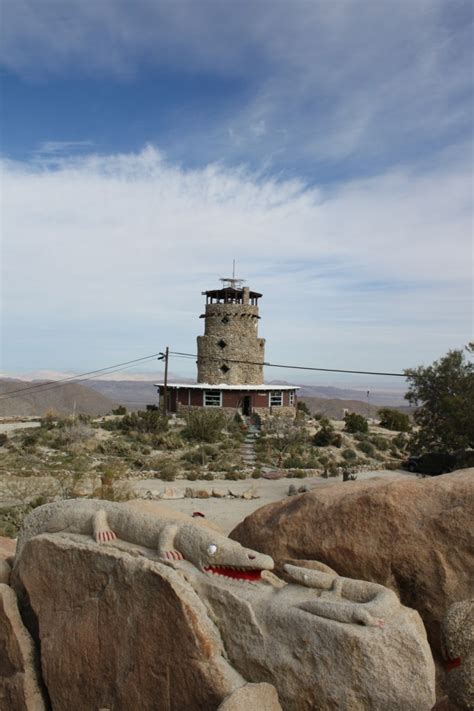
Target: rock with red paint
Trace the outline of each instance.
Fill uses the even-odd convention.
[[[270,683],[276,690],[282,708],[291,711],[337,708],[341,711],[429,711],[434,703],[434,665],[419,614],[400,605],[394,593],[377,584],[341,578],[329,569],[287,566],[287,583],[272,573],[272,559],[245,547],[190,519],[168,519],[119,503],[84,500],[60,502],[36,509],[26,520],[19,541],[13,581],[28,617],[36,619],[44,681],[53,707],[88,711],[92,708],[189,709],[216,709],[222,704],[246,695],[240,689],[248,684]],[[116,539],[100,540],[96,529],[114,531]]]
[[[265,479],[270,480],[277,480],[279,479],[286,478],[288,472],[281,470],[273,470],[269,471],[263,471],[261,476]]]
[[[474,568],[474,468],[430,478],[377,479],[339,483],[326,482],[307,493],[267,505],[251,514],[231,532],[230,537],[273,557],[277,566],[289,558],[295,558],[320,561],[335,569],[340,575],[374,581],[392,589],[399,595],[403,604],[416,609],[423,619],[432,648],[440,658],[441,652],[440,627],[446,611],[451,604],[472,594],[472,572]]]
[[[459,706],[463,711],[473,711],[474,707],[474,597],[454,604],[449,608],[443,622],[442,628],[446,669],[446,687],[449,699]]]

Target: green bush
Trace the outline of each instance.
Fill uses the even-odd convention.
[[[287,474],[287,478],[305,478],[307,477],[307,473],[305,470],[301,469],[297,469]]]
[[[380,435],[372,435],[369,440],[377,450],[382,451],[387,451],[390,446],[390,441],[386,438]]]
[[[390,430],[402,432],[409,432],[411,429],[410,419],[408,415],[397,410],[389,408],[381,408],[378,412],[380,419],[380,426]]]
[[[375,448],[373,444],[367,441],[362,441],[357,444],[358,449],[368,456],[372,458],[375,454]]]
[[[313,444],[318,447],[323,447],[330,446],[332,443],[334,435],[334,428],[330,421],[326,418],[322,418],[320,421],[320,429],[316,433],[313,438]]]
[[[183,436],[189,440],[210,443],[218,441],[222,436],[222,430],[226,423],[226,419],[223,413],[218,409],[196,409],[188,412],[185,417],[186,425],[183,431]]]
[[[352,449],[350,448],[346,448],[348,449],[343,450],[341,454],[341,455],[345,460],[350,461],[354,460],[358,457],[357,456],[356,452]]]
[[[117,408],[112,410],[112,414],[115,415],[124,415],[127,413],[127,409],[125,406],[121,405],[120,404]]]
[[[245,473],[238,471],[231,471],[226,473],[224,477],[226,481],[227,480],[231,480],[235,481],[239,480],[243,480],[247,478]]]
[[[0,446],[3,446],[7,444],[8,442],[8,436],[4,433],[0,433]]]
[[[165,481],[174,481],[176,477],[178,470],[177,464],[173,461],[169,460],[162,460],[159,465],[157,473],[154,477],[161,479]]]
[[[407,436],[402,433],[399,433],[393,438],[392,443],[394,445],[399,449],[401,450],[405,450],[408,444],[408,440]]]
[[[347,413],[344,417],[345,427],[345,431],[352,433],[364,433],[368,432],[368,422],[366,418],[362,415],[353,412],[351,413]]]
[[[301,413],[308,416],[311,416],[311,413],[306,403],[302,401],[298,401],[297,404],[297,413]]]
[[[300,457],[295,455],[289,457],[284,461],[283,466],[285,469],[298,468],[305,468],[305,465],[306,467],[304,460]]]

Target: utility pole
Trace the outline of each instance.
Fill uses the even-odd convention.
[[[371,418],[370,417],[370,390],[367,390],[367,419]]]
[[[163,399],[163,413],[166,417],[167,413],[167,395],[168,373],[169,349],[168,345],[165,350],[164,359],[165,366],[164,375]]]

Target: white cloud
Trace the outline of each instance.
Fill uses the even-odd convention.
[[[281,0],[270,7],[266,2],[223,3],[218,0],[163,2],[155,0],[112,0],[66,3],[62,0],[17,0],[3,4],[4,27],[1,45],[2,65],[28,79],[53,75],[105,77],[128,81],[150,67],[198,77],[202,74],[240,80],[245,86],[245,98],[230,110],[232,117],[213,110],[188,142],[178,131],[175,150],[182,144],[186,155],[194,138],[193,151],[208,152],[203,161],[220,158],[228,144],[228,132],[231,125],[234,151],[247,157],[257,150],[259,158],[284,154],[286,159],[317,163],[338,160],[364,152],[364,161],[377,159],[381,154],[395,156],[422,151],[425,143],[469,134],[472,118],[472,4],[442,0],[411,0],[407,2],[379,2],[350,0],[301,2]]]
[[[213,165],[197,170],[185,170],[169,162],[151,145],[138,154],[58,158],[55,166],[5,162],[3,168],[3,296],[5,367],[13,370],[21,358],[28,356],[28,368],[80,368],[86,362],[95,366],[160,350],[167,341],[182,350],[192,349],[202,324],[198,319],[202,290],[214,287],[236,258],[239,274],[264,293],[262,333],[269,340],[268,355],[275,359],[338,367],[398,369],[436,356],[469,340],[470,326],[471,240],[470,165],[461,152],[442,157],[441,165],[431,164],[424,173],[402,168],[374,178],[350,182],[328,191],[309,188],[299,181],[276,181],[245,170]]]

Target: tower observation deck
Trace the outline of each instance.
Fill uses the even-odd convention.
[[[265,339],[258,337],[258,322],[260,318],[258,311],[258,302],[262,295],[243,286],[244,280],[233,278],[222,279],[222,288],[203,292],[206,297],[205,313],[200,316],[205,320],[204,335],[197,338],[198,366],[197,383],[237,385],[263,385],[263,370]]]

